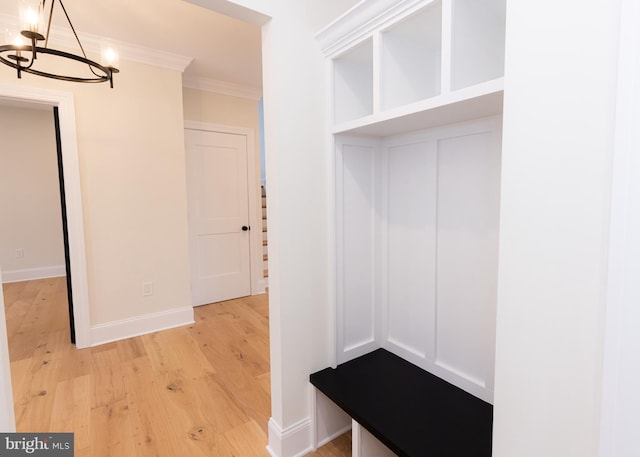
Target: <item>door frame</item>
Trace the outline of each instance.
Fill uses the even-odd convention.
[[[58,108],[64,177],[64,184],[69,244],[69,256],[72,288],[74,300],[74,319],[76,338],[76,347],[79,349],[91,346],[90,315],[83,213],[77,138],[74,98],[73,93],[9,84],[0,84],[0,98],[18,102],[35,103]],[[0,346],[8,343],[5,341],[0,341]],[[0,325],[5,325],[4,320]]]
[[[185,120],[184,125],[184,130],[195,130],[240,135],[246,136],[247,145],[247,175],[249,202],[249,225],[252,229],[250,233],[250,247],[251,295],[263,294],[266,289],[266,281],[263,275],[262,236],[262,225],[261,206],[257,203],[261,201],[260,182],[260,175],[257,168],[258,159],[256,158],[255,135],[254,129],[251,128],[195,121]],[[185,163],[187,152],[185,149]]]

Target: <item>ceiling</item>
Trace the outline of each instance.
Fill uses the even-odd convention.
[[[259,26],[242,22],[181,0],[62,0],[79,36],[91,34],[134,45],[188,57],[193,59],[185,71],[185,77],[191,79],[205,79],[235,85],[249,89],[262,90],[261,31]],[[0,14],[17,16],[18,0],[1,0],[0,5]],[[56,2],[53,24],[68,29],[63,11]]]

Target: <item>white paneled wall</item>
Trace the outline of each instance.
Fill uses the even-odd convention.
[[[338,362],[342,363],[379,347],[384,347],[481,398],[492,402],[500,186],[501,118],[497,116],[380,139],[337,136],[336,157],[337,199],[337,321]]]
[[[492,390],[493,360],[495,345],[495,313],[497,298],[497,271],[500,169],[500,136],[490,131],[451,137],[438,141],[438,179],[437,292],[436,365],[461,377],[479,388]]]
[[[387,183],[383,187],[388,195],[387,216],[386,220],[388,249],[385,275],[388,291],[384,316],[386,316],[386,341],[412,358],[433,359],[435,352],[435,342],[431,336],[435,331],[436,291],[436,237],[437,185],[437,156],[434,139],[419,139],[409,142],[405,136],[384,147],[388,158]]]
[[[341,151],[341,165],[336,176],[338,193],[337,216],[342,228],[337,235],[337,243],[339,252],[337,270],[338,279],[337,284],[338,291],[337,304],[340,328],[337,329],[338,343],[345,355],[338,360],[344,361],[364,354],[378,346],[378,333],[376,329],[376,293],[375,289],[376,247],[375,242],[377,223],[375,193],[377,146],[370,141],[344,139],[337,148]]]

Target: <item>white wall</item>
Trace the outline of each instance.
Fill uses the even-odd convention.
[[[547,0],[540,2],[508,2],[507,19],[502,187],[493,456],[498,457],[589,457],[598,453],[607,257],[618,28],[618,2],[610,0],[571,1],[559,2]]]
[[[640,158],[640,132],[638,128],[640,120],[640,29],[636,26],[640,21],[640,4],[635,0],[621,0],[621,32],[618,84],[618,104],[616,114],[616,139],[613,174],[611,234],[606,322],[600,457],[634,457],[640,455],[640,443],[638,439],[640,402],[640,322],[640,281]]]
[[[0,135],[3,139],[3,146],[0,150],[0,240],[0,265],[4,273],[4,279],[23,277],[36,276],[51,269],[60,271],[64,274],[64,251],[56,145],[54,126],[53,109],[39,110],[0,106]],[[24,257],[16,258],[15,249],[22,249]]]
[[[260,163],[259,120],[259,101],[251,99],[226,95],[207,91],[188,88],[183,88],[184,119],[188,121],[194,121],[253,129],[255,136],[256,163]]]
[[[330,364],[332,357],[330,306],[329,249],[330,226],[329,207],[329,138],[326,134],[328,102],[324,60],[314,36],[317,31],[340,13],[353,5],[355,1],[274,0],[269,2],[249,0],[231,2],[259,10],[273,18],[263,27],[263,85],[265,116],[266,178],[268,183],[269,233],[269,259],[272,415],[271,431],[280,436],[270,439],[271,447],[277,447],[276,439],[293,435],[298,430],[306,437],[309,432],[309,374]]]
[[[188,120],[253,128],[257,134],[258,128],[258,109],[259,101],[252,99],[227,95],[208,91],[189,88],[184,87],[183,90],[183,102],[184,118]]]
[[[74,84],[26,75],[19,81],[9,67],[0,69],[0,82],[13,85],[29,86],[74,93],[86,250],[91,323],[93,327],[151,314],[190,307],[186,196],[181,72],[122,60],[113,90],[106,84]],[[142,297],[142,283],[146,281],[154,281],[154,296]]]

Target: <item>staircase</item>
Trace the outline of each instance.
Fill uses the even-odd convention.
[[[263,257],[263,276],[265,279],[268,278],[268,251],[267,228],[267,215],[266,198],[266,194],[265,187],[261,185],[262,215],[262,235]]]

